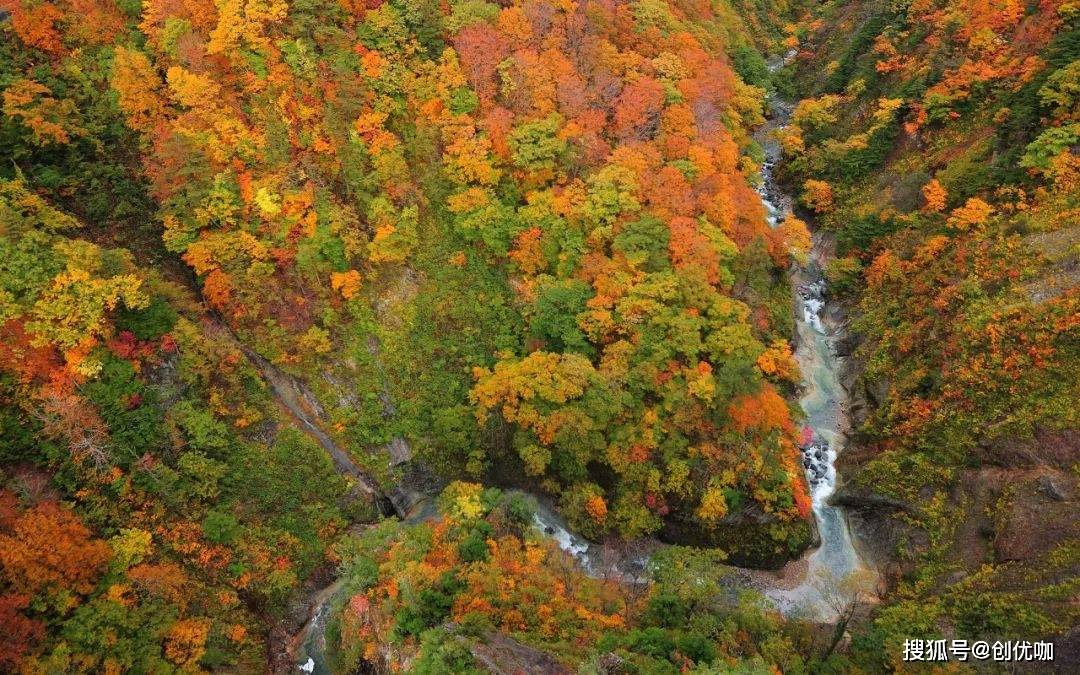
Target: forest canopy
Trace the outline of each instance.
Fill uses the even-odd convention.
[[[0,624],[0,672],[260,672],[291,669],[308,611],[318,604],[333,616],[323,628],[342,672],[370,664],[419,672],[475,672],[492,653],[526,655],[553,672],[879,672],[895,667],[905,630],[958,638],[1057,635],[1076,623],[1077,369],[1080,166],[1080,9],[1070,0],[712,0],[0,0]],[[879,570],[883,601],[822,629],[731,590],[747,580],[725,566],[778,569],[816,541],[805,453],[817,439],[798,401],[822,374],[799,371],[797,326],[807,269],[821,277],[821,299],[845,335],[828,343],[845,393],[841,494],[854,533],[876,533],[858,549]],[[590,568],[558,548],[535,518],[544,512],[596,546],[653,545],[640,577]]]

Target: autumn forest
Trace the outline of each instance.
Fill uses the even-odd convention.
[[[1080,42],[1080,4],[1061,0],[0,0],[0,673],[919,673],[905,640],[1040,640],[1055,646],[1041,673],[1080,669]],[[1002,663],[950,663],[948,673],[1000,667]]]

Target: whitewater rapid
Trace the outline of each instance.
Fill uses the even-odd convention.
[[[837,612],[837,605],[870,594],[875,575],[861,560],[854,546],[843,510],[828,503],[837,486],[836,459],[842,451],[849,426],[847,412],[848,396],[838,377],[842,363],[835,350],[836,342],[847,337],[842,323],[829,320],[831,306],[824,269],[832,254],[832,239],[818,231],[812,238],[812,246],[805,263],[793,264],[791,278],[795,299],[796,358],[802,377],[802,395],[798,401],[806,419],[800,443],[801,460],[810,492],[820,545],[794,564],[799,581],[793,586],[779,586],[766,589],[765,593],[785,615],[797,615],[820,620],[831,620]],[[775,98],[770,102],[771,120],[756,136],[766,152],[759,190],[770,227],[775,227],[791,216],[793,200],[775,183],[774,170],[783,152],[774,135],[788,124],[793,106]],[[774,71],[782,62],[771,64]]]

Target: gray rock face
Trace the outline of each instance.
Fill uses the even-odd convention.
[[[914,507],[906,502],[885,496],[867,492],[858,492],[846,490],[842,488],[829,500],[830,504],[863,511],[880,511],[891,513],[898,510],[909,511],[916,511]]]
[[[851,357],[855,352],[862,340],[856,334],[846,334],[834,341],[834,351],[837,356],[843,358]]]
[[[891,382],[886,379],[871,381],[863,381],[866,395],[870,403],[875,407],[879,407],[887,401],[891,388]]]
[[[1075,429],[1053,430],[1042,428],[1037,428],[1032,438],[1000,437],[990,438],[981,442],[979,449],[989,463],[1008,468],[1031,467],[1044,465],[1068,471],[1075,463],[1080,462],[1080,430]]]
[[[998,561],[1021,561],[1034,559],[1050,551],[1058,545],[1071,540],[1080,540],[1080,520],[1076,517],[1079,505],[1075,499],[1075,479],[1066,474],[1041,466],[1033,471],[1011,470],[1003,472],[1003,490],[1007,485],[1015,488],[1014,497],[999,517],[999,524],[994,541],[994,551]]]
[[[910,568],[910,562],[898,560],[897,551],[902,541],[911,549],[920,549],[928,544],[926,533],[909,525],[899,516],[904,513],[917,514],[917,508],[903,501],[843,484],[829,501],[844,508],[852,534],[860,555],[880,571],[881,592],[889,592]]]
[[[1054,481],[1050,476],[1040,476],[1037,480],[1036,486],[1039,492],[1053,500],[1058,501],[1065,501],[1068,497],[1058,485]]]
[[[995,538],[994,545],[996,556],[1000,561],[1029,560],[1036,558],[1063,542],[1080,537],[1080,530],[1075,521],[1076,509],[1075,504],[1056,503],[1052,504],[1038,504],[1029,502],[1017,505],[1009,512],[1004,525]]]
[[[1055,640],[1055,672],[1062,673],[1073,673],[1080,672],[1080,626],[1077,626]]]
[[[387,446],[391,466],[398,466],[407,463],[412,459],[413,455],[411,448],[406,440],[401,437],[394,437]]]
[[[521,673],[542,673],[556,675],[570,675],[572,671],[549,654],[525,645],[512,639],[501,633],[492,632],[484,636],[483,641],[473,643],[471,652],[476,662],[488,672],[497,675],[517,675]]]

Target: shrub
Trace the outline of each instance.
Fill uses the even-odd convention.
[[[464,589],[464,584],[451,572],[445,572],[435,585],[420,592],[413,604],[402,607],[396,615],[396,632],[401,636],[414,635],[419,636],[426,630],[442,623],[449,616],[455,597]]]
[[[138,310],[131,309],[125,306],[118,309],[115,320],[115,324],[120,331],[130,331],[140,340],[151,340],[159,337],[172,329],[178,318],[177,313],[165,299],[160,297],[154,297],[146,308]]]
[[[209,511],[202,521],[202,530],[204,535],[209,541],[219,544],[232,544],[240,530],[240,525],[236,518],[231,514],[219,511]]]
[[[531,497],[527,495],[517,493],[510,496],[507,502],[506,509],[507,514],[510,520],[518,525],[525,526],[531,525],[535,517],[536,505],[535,500]]]
[[[669,659],[675,649],[675,643],[666,631],[657,627],[651,627],[643,630],[632,632],[630,639],[630,646],[633,651],[660,659]]]
[[[714,646],[710,640],[704,636],[697,633],[691,633],[680,636],[676,641],[676,647],[678,652],[697,663],[711,663],[717,656],[717,652]]]
[[[671,593],[661,593],[651,598],[648,604],[644,618],[647,623],[670,628],[684,624],[687,620],[689,615],[689,607],[687,603],[676,595]]]

